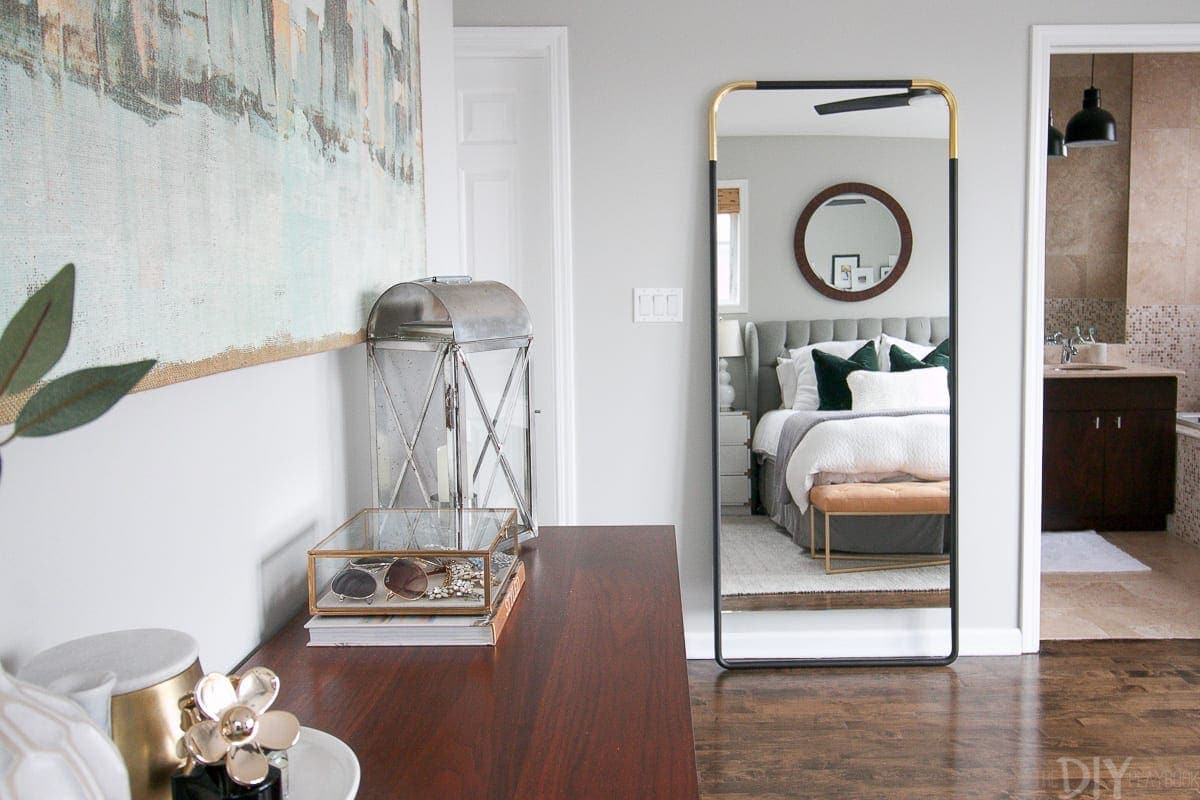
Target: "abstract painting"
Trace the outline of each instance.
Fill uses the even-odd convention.
[[[78,267],[78,338],[55,373],[99,363],[155,356],[162,365],[146,380],[152,386],[358,341],[371,300],[389,285],[425,274],[424,203],[416,0],[0,0],[0,319],[8,319],[32,289],[70,261]]]

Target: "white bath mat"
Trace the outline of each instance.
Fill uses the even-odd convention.
[[[1085,573],[1150,571],[1150,567],[1134,558],[1103,538],[1095,530],[1070,532],[1044,532],[1042,536],[1042,573]]]

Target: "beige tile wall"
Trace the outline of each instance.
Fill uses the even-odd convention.
[[[1189,435],[1179,434],[1178,439],[1175,513],[1168,516],[1168,532],[1190,543],[1200,545],[1200,439]]]
[[[1200,411],[1200,159],[1200,53],[1181,54],[1137,54],[1133,56],[1133,97],[1131,109],[1126,337],[1133,360],[1184,370],[1188,375],[1180,382],[1179,409]]]
[[[1200,304],[1200,101],[1200,54],[1137,54],[1134,59],[1130,170],[1128,277],[1128,303],[1134,305]]]
[[[1067,158],[1049,162],[1047,176],[1046,259],[1046,333],[1094,324],[1107,341],[1124,341],[1124,324],[1113,325],[1112,314],[1125,300],[1127,276],[1129,201],[1129,139],[1133,57],[1127,54],[1097,55],[1095,84],[1101,89],[1101,105],[1113,114],[1118,128],[1118,143],[1111,147],[1070,149]],[[1085,55],[1056,55],[1051,57],[1050,106],[1055,112],[1055,125],[1064,132],[1069,118],[1082,107],[1083,90],[1090,85],[1091,56]]]

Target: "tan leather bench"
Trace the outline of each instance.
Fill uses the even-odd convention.
[[[825,537],[823,554],[826,574],[944,565],[949,563],[948,557],[919,555],[832,554],[830,548],[831,518],[837,516],[859,516],[950,515],[950,493],[948,481],[934,482],[855,483],[814,486],[809,492],[809,502],[813,510],[810,514],[810,553],[813,558],[821,558],[816,549],[816,511],[821,511],[825,517]],[[836,559],[875,562],[865,566],[835,568],[832,563]]]

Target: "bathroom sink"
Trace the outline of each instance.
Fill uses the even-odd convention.
[[[1109,371],[1125,369],[1125,365],[1110,364],[1070,363],[1053,367],[1053,371]]]

